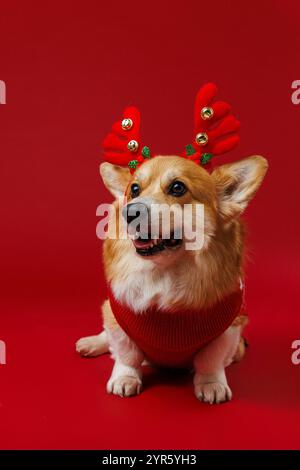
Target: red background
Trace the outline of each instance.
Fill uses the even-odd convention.
[[[0,448],[198,448],[202,449],[251,448],[299,448],[300,390],[300,368],[291,364],[291,342],[300,337],[299,306],[299,189],[300,149],[299,129],[300,107],[291,103],[291,82],[299,78],[299,2],[289,0],[150,2],[129,1],[102,2],[88,1],[0,2],[0,78],[7,84],[7,104],[0,107],[1,269],[0,273],[1,301],[0,338],[7,344],[7,365],[0,366]],[[250,258],[247,269],[247,301],[251,322],[247,331],[250,347],[245,360],[227,371],[235,397],[231,403],[213,407],[197,402],[193,395],[191,377],[159,373],[147,376],[145,391],[140,397],[123,400],[106,394],[105,387],[113,363],[108,356],[93,360],[81,360],[74,352],[74,343],[79,336],[96,333],[100,328],[99,306],[105,295],[99,243],[95,235],[97,204],[111,199],[101,184],[98,169],[101,158],[100,142],[125,105],[135,102],[142,110],[145,141],[158,153],[179,152],[191,138],[194,99],[196,91],[205,81],[215,81],[220,87],[220,97],[231,102],[243,124],[241,145],[230,156],[222,157],[222,161],[259,153],[269,158],[270,170],[263,186],[248,210]]]

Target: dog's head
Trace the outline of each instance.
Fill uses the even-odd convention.
[[[133,175],[128,169],[108,163],[101,164],[100,172],[105,185],[118,201],[116,205],[127,223],[127,230],[131,237],[130,247],[138,257],[160,264],[170,264],[176,262],[181,257],[208,250],[212,241],[217,238],[221,239],[242,213],[262,182],[268,167],[267,161],[262,156],[253,156],[240,161],[217,167],[211,174],[200,166],[189,160],[175,156],[164,156],[146,160]]]

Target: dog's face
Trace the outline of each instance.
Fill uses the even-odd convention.
[[[176,263],[180,257],[189,255],[209,248],[212,238],[240,215],[261,184],[267,169],[267,162],[263,157],[255,156],[230,164],[220,166],[210,174],[203,168],[191,161],[177,156],[163,156],[146,160],[132,176],[128,169],[105,163],[101,165],[100,170],[104,184],[116,198],[125,196],[125,205],[121,208],[123,217],[127,222],[127,229],[132,238],[131,242],[137,256],[158,263]]]

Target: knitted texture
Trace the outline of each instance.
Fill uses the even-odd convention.
[[[176,311],[160,310],[153,307],[142,313],[136,313],[125,305],[116,300],[110,287],[107,291],[111,307],[115,317],[120,326],[144,353],[147,359],[156,364],[168,367],[182,367],[191,366],[194,355],[201,348],[223,333],[240,313],[243,302],[243,290],[239,289],[211,307],[199,310],[182,310]]]

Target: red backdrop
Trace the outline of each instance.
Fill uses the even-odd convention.
[[[110,2],[88,1],[0,2],[0,77],[7,85],[7,105],[0,105],[1,270],[0,274],[1,300],[0,337],[7,344],[7,365],[0,365],[0,448],[299,448],[298,421],[300,417],[300,367],[291,364],[291,342],[300,337],[298,284],[299,276],[299,139],[300,106],[291,104],[291,82],[299,78],[299,2],[278,0],[157,2],[121,1]],[[100,330],[99,306],[105,294],[99,242],[95,235],[97,204],[111,199],[101,184],[98,169],[101,159],[100,142],[123,108],[134,101],[142,110],[144,135],[155,151],[163,153],[179,152],[191,137],[195,91],[207,80],[219,84],[220,96],[231,102],[242,123],[242,140],[239,148],[219,161],[225,161],[258,153],[268,158],[270,169],[264,184],[248,210],[250,258],[247,268],[247,301],[251,322],[246,332],[251,346],[244,361],[228,370],[235,400],[228,404],[212,407],[197,402],[193,395],[191,377],[160,373],[147,376],[145,392],[141,396],[128,400],[106,395],[105,387],[112,365],[110,357],[84,361],[75,355],[74,344],[78,337]]]

